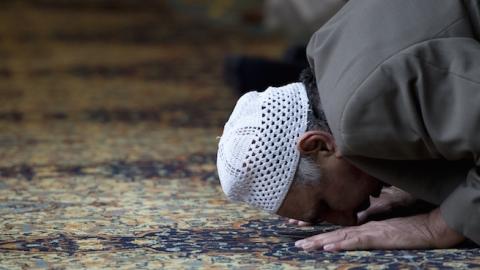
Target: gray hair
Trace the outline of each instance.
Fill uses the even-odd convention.
[[[311,69],[307,68],[301,73],[300,79],[305,86],[309,100],[310,109],[307,118],[308,123],[307,127],[307,131],[316,130],[320,130],[331,133],[329,126],[322,108],[314,75]],[[313,158],[303,155],[300,158],[294,178],[294,183],[305,184],[311,184],[321,180],[321,171]]]
[[[321,171],[319,167],[313,158],[309,156],[301,155],[299,161],[296,172],[294,178],[293,182],[300,184],[312,184],[320,180],[321,176]],[[314,117],[312,112],[309,110],[308,117],[308,122],[307,131],[314,130],[324,130],[324,125],[319,123],[320,121]]]
[[[299,160],[298,166],[294,177],[294,182],[300,184],[313,184],[318,181],[321,177],[321,172],[319,167],[312,158],[311,158],[307,156],[301,156]]]

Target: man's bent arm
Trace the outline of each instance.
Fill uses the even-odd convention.
[[[421,123],[425,128],[428,135],[423,139],[426,141],[430,140],[431,146],[444,158],[448,160],[467,159],[472,158],[472,167],[468,173],[465,181],[456,188],[441,205],[441,213],[446,223],[455,230],[480,245],[480,111],[480,61],[480,43],[476,40],[469,38],[447,38],[430,41],[412,48],[404,53],[412,73],[417,82],[410,90],[416,90],[415,97],[421,105]]]

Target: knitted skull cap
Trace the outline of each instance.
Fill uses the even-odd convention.
[[[297,168],[300,155],[296,145],[299,137],[307,130],[307,116],[309,105],[305,88],[302,83],[294,83],[278,88],[271,87],[263,92],[252,91],[245,94],[239,99],[229,119],[225,125],[223,133],[220,139],[217,157],[217,167],[220,180],[223,191],[230,200],[245,202],[255,207],[274,213],[279,209],[289,189]]]

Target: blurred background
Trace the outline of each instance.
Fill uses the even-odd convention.
[[[310,34],[336,11],[345,1],[339,0],[312,1],[274,0],[265,1],[233,0],[211,1],[191,0],[2,0],[0,6],[0,161],[5,168],[1,176],[12,176],[26,174],[29,179],[37,174],[25,164],[87,164],[112,160],[149,160],[197,152],[214,157],[216,150],[215,137],[221,135],[221,130],[238,97],[246,91],[257,90],[298,80],[298,74],[307,65],[304,50]]]
[[[273,232],[285,225],[283,220],[243,205],[226,201],[219,185],[215,167],[217,139],[237,99],[243,92],[297,80],[299,71],[306,65],[304,50],[308,37],[325,19],[322,12],[332,13],[343,1],[324,0],[317,14],[309,5],[320,1],[188,0],[1,0],[0,5],[0,269],[75,268],[172,268],[251,267],[261,264],[265,269],[286,264],[294,268],[312,256],[307,254],[299,255],[292,242],[273,237]]]

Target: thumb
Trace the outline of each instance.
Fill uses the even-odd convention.
[[[368,218],[375,215],[387,212],[390,210],[389,207],[380,200],[373,200],[371,206],[368,208],[362,211],[357,213],[357,220],[358,224],[362,224],[368,221]]]
[[[363,210],[365,211],[358,212],[357,215],[357,224],[360,225],[366,222],[368,218],[368,214],[367,210]]]

